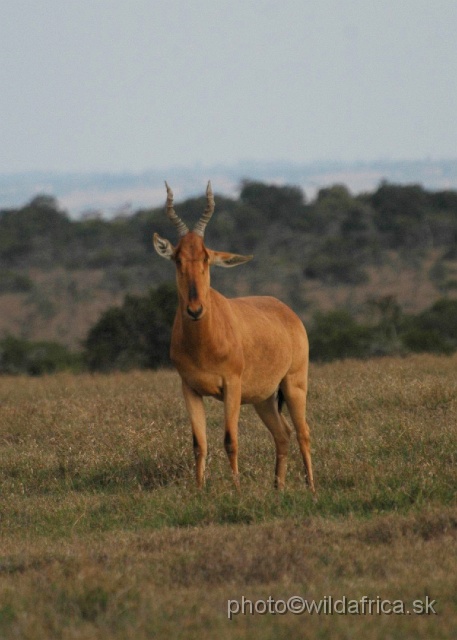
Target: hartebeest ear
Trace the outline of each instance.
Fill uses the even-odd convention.
[[[174,248],[168,240],[161,237],[156,233],[154,233],[153,240],[154,247],[157,253],[162,257],[166,259],[171,260],[174,254]]]
[[[252,255],[246,256],[224,252],[220,252],[216,251],[208,250],[211,265],[223,267],[227,268],[236,266],[250,261],[253,257]]]

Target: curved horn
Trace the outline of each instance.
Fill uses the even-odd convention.
[[[207,200],[207,205],[204,212],[202,216],[195,226],[194,231],[198,236],[204,237],[205,228],[214,213],[215,203],[210,181],[209,180],[206,192]]]
[[[166,212],[168,217],[173,223],[177,227],[179,238],[185,236],[189,231],[187,226],[179,217],[176,213],[173,207],[173,193],[167,182],[165,180],[165,184],[167,191],[167,195]]]

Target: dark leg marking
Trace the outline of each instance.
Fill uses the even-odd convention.
[[[230,433],[227,431],[225,432],[224,441],[224,446],[226,450],[227,453],[231,453],[233,449],[232,446],[232,441]]]
[[[278,389],[277,396],[278,408],[278,412],[281,413],[284,402],[284,395],[281,389],[279,387]]]

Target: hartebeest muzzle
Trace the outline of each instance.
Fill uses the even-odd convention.
[[[197,308],[195,310],[190,307],[190,305],[188,305],[186,310],[190,317],[194,320],[199,320],[203,313],[203,306],[201,305]]]

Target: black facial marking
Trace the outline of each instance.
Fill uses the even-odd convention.
[[[189,284],[189,301],[193,301],[197,299],[198,299],[198,292],[195,284],[192,280]]]

